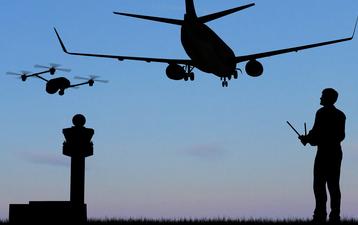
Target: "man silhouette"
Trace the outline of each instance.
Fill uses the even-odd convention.
[[[313,146],[317,146],[317,151],[314,166],[314,177],[313,186],[316,203],[313,218],[314,221],[322,222],[326,221],[327,214],[326,207],[327,197],[326,184],[328,188],[330,196],[330,203],[331,211],[329,215],[329,221],[334,222],[340,222],[340,215],[341,195],[339,182],[340,178],[340,172],[342,157],[341,143],[345,137],[345,122],[346,118],[343,112],[337,109],[334,105],[338,98],[338,92],[331,88],[327,88],[322,91],[322,95],[320,99],[320,103],[323,107],[317,111],[314,124],[312,130],[306,135],[299,136],[299,138],[304,145],[308,143]]]

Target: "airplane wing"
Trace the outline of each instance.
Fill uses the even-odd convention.
[[[236,61],[237,63],[262,58],[278,55],[287,53],[292,52],[297,52],[306,49],[329,45],[341,42],[349,41],[353,39],[355,33],[358,20],[358,16],[357,18],[352,36],[347,38],[340,39],[329,41],[317,43],[306,45],[289,48],[271,51],[260,53],[253,54],[241,56],[236,56]]]
[[[192,60],[188,59],[174,59],[160,58],[140,57],[127,56],[117,55],[97,54],[88,53],[84,53],[68,52],[66,48],[55,27],[54,30],[64,52],[71,55],[76,55],[93,57],[106,58],[110,58],[120,60],[120,61],[127,60],[142,61],[150,63],[151,62],[166,63],[170,64],[172,63],[186,65],[190,65],[194,66]]]

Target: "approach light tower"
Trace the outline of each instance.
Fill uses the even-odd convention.
[[[78,114],[73,117],[72,121],[74,126],[67,128],[63,129],[63,133],[65,138],[65,142],[63,144],[63,154],[67,156],[71,157],[71,167],[70,190],[70,202],[74,208],[79,209],[79,215],[84,215],[82,216],[87,217],[85,201],[85,158],[89,156],[93,155],[93,144],[91,140],[94,134],[94,129],[84,127],[86,120],[84,116],[80,114]]]

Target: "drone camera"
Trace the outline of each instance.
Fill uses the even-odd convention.
[[[65,95],[64,94],[64,90],[62,89],[57,93],[61,96]]]

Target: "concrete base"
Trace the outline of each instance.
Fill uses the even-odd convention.
[[[29,204],[10,204],[9,209],[9,223],[14,224],[62,224],[85,223],[87,220],[87,211],[86,204],[75,206],[69,201],[30,201]]]

